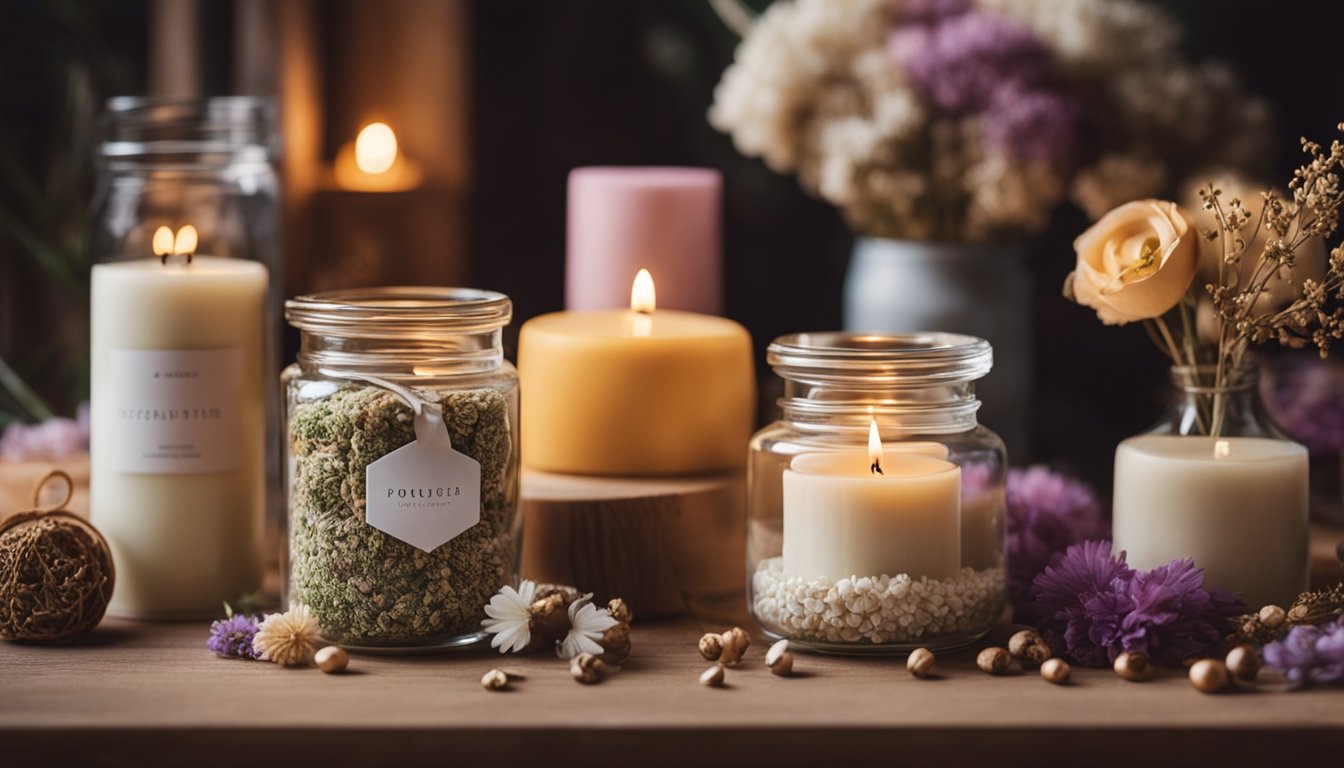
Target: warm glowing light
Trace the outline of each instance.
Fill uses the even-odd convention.
[[[391,169],[397,159],[398,149],[396,135],[388,124],[380,122],[373,122],[361,129],[355,141],[355,158],[357,167],[364,173],[375,175],[384,173]]]
[[[881,467],[881,463],[883,456],[883,447],[875,419],[873,419],[870,424],[868,447],[870,462],[870,471],[875,474],[883,474]]]
[[[654,312],[656,305],[656,293],[652,276],[647,269],[640,269],[636,276],[632,285],[631,296],[631,309],[636,312],[647,314]]]
[[[154,255],[162,257],[173,253],[174,241],[173,231],[168,226],[161,226],[156,229],[152,238],[152,247]]]
[[[173,249],[175,254],[194,254],[197,248],[199,239],[197,229],[193,226],[189,224],[179,228],[176,236]]]
[[[171,228],[167,226],[161,226],[156,229],[152,238],[152,248],[155,255],[162,258],[172,255],[189,255],[194,254],[198,246],[199,238],[196,228],[191,225],[184,225],[174,234]]]
[[[1228,457],[1230,453],[1230,443],[1226,440],[1219,440],[1215,442],[1214,450],[1215,458],[1220,459]]]

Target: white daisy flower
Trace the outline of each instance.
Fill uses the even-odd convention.
[[[521,651],[527,647],[530,641],[530,607],[534,601],[535,583],[529,580],[522,580],[517,590],[510,586],[504,586],[489,602],[484,609],[488,617],[481,622],[486,631],[494,635],[490,645],[499,649],[501,653]]]
[[[582,653],[601,655],[605,650],[598,642],[606,631],[619,622],[605,609],[600,609],[591,604],[593,593],[587,593],[570,605],[568,610],[571,627],[565,638],[556,650],[562,659],[571,659]]]

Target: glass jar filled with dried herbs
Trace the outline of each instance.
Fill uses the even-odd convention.
[[[461,646],[480,640],[484,605],[502,585],[517,583],[521,528],[518,506],[518,383],[516,371],[502,355],[501,332],[511,319],[511,301],[503,294],[455,288],[376,288],[320,293],[287,301],[286,319],[302,332],[298,360],[285,371],[288,514],[287,600],[306,604],[319,621],[324,638],[348,647],[389,650]]]

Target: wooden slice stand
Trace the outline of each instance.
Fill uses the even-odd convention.
[[[741,473],[685,478],[615,478],[562,475],[523,470],[521,491],[524,519],[523,576],[536,581],[569,584],[594,593],[599,601],[620,596],[638,617],[670,616],[691,611],[697,603],[745,599],[745,475]]]

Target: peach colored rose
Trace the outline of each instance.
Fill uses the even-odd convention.
[[[1175,306],[1190,287],[1198,265],[1198,234],[1190,216],[1174,203],[1160,200],[1142,200],[1125,204],[1108,213],[1075,240],[1076,266],[1065,282],[1065,295],[1080,304],[1093,308],[1105,324],[1117,325],[1160,316]]]

